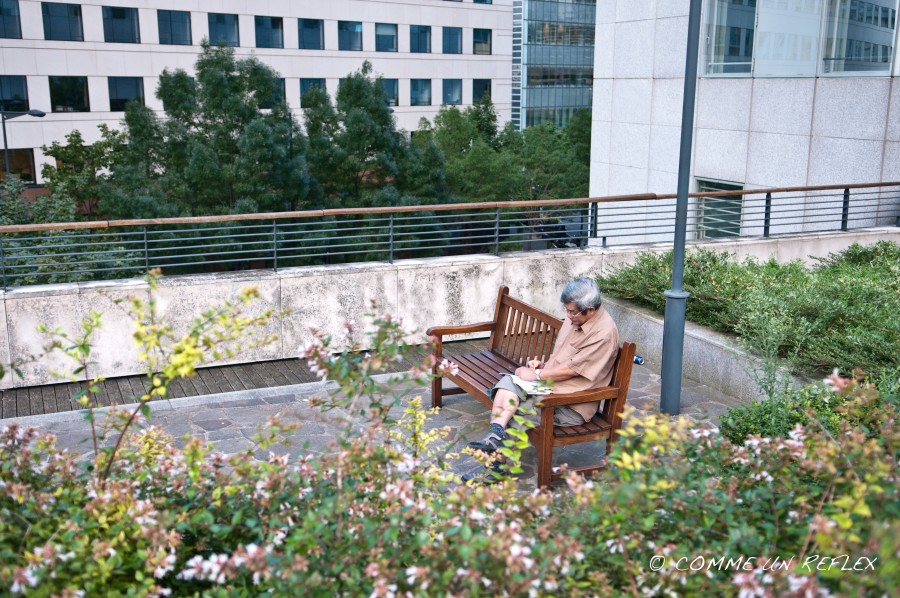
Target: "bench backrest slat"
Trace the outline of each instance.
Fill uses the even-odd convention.
[[[502,287],[499,294],[495,316],[497,324],[489,342],[489,347],[492,352],[499,354],[521,366],[531,359],[547,360],[553,348],[557,334],[562,324],[562,320],[509,296],[507,287]]]

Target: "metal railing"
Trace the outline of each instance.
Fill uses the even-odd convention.
[[[124,278],[139,275],[154,267],[175,274],[286,267],[485,253],[496,254],[512,251],[671,241],[673,233],[675,195],[642,194],[596,198],[325,210],[204,217],[8,226],[0,227],[0,275],[4,288],[34,284]],[[896,224],[900,215],[900,182],[835,186],[803,187],[698,193],[690,195],[688,238],[695,239],[834,230]]]

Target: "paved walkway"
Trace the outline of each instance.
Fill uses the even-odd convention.
[[[201,395],[154,402],[152,420],[178,438],[187,434],[205,439],[216,449],[227,453],[245,450],[255,445],[252,438],[271,416],[279,414],[287,421],[298,421],[302,427],[273,449],[281,453],[320,453],[328,449],[349,416],[340,410],[323,413],[309,405],[307,399],[328,393],[329,384],[313,382]],[[487,430],[488,412],[482,405],[467,395],[452,395],[444,398],[444,408],[429,420],[429,426],[448,426],[451,431],[450,439],[455,441],[454,451],[461,449],[467,441],[481,437]],[[89,453],[88,428],[81,412],[63,411],[14,419],[22,424],[31,425],[56,435],[61,446],[84,453]],[[683,382],[682,413],[691,419],[718,422],[718,417],[740,401],[692,381]],[[648,412],[657,411],[659,400],[659,373],[656,364],[634,365],[628,404]],[[554,451],[557,463],[566,462],[573,466],[594,463],[603,451],[602,443],[586,443]],[[519,480],[523,487],[533,487],[535,475],[535,452],[530,448],[523,457],[525,472]],[[430,395],[428,387],[424,384],[400,390],[404,398],[420,395],[427,407]],[[476,465],[471,457],[463,456],[453,467],[460,474],[471,469]],[[295,360],[294,368],[299,371],[306,368]],[[256,457],[264,459],[267,455],[259,450]],[[0,426],[12,420],[0,420]]]

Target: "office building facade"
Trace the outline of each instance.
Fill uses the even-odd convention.
[[[596,0],[514,0],[513,5],[513,63],[512,120],[519,129],[549,121],[559,126],[564,126],[578,109],[591,110],[594,51]]]
[[[386,95],[401,129],[414,130],[421,117],[433,118],[442,104],[466,106],[486,93],[492,97],[503,122],[511,118],[512,0],[328,0],[274,0],[263,3],[241,0],[167,2],[163,0],[97,0],[93,3],[66,1],[0,0],[0,110],[9,111],[41,110],[47,114],[42,120],[25,116],[7,123],[12,171],[28,181],[40,182],[40,166],[45,160],[40,146],[63,140],[68,132],[78,128],[88,143],[99,138],[97,124],[118,125],[127,102],[138,101],[162,113],[163,108],[155,93],[160,74],[165,68],[192,71],[203,39],[233,47],[238,56],[253,55],[279,72],[284,81],[284,99],[300,119],[302,91],[321,85],[333,96],[341,78],[358,69],[366,59],[384,79]]]
[[[691,191],[825,185],[900,180],[900,64],[896,54],[898,0],[703,0],[691,180]],[[596,196],[650,192],[675,193],[677,181],[689,0],[599,0],[597,22],[590,194]],[[816,230],[816,212],[824,207],[807,200],[807,208],[782,230]],[[741,221],[752,198],[735,198],[725,234],[748,233]]]

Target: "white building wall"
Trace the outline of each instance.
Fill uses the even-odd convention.
[[[415,130],[421,117],[433,118],[441,104],[443,78],[463,78],[463,108],[472,102],[472,79],[492,79],[492,98],[503,123],[511,118],[512,0],[495,0],[491,5],[435,0],[271,0],[264,2],[245,0],[178,0],[94,0],[90,2],[60,1],[81,6],[85,42],[44,41],[41,1],[19,0],[22,39],[0,39],[0,75],[26,75],[30,106],[48,113],[42,120],[24,117],[8,123],[9,148],[34,148],[37,174],[44,160],[40,147],[62,139],[73,129],[79,129],[88,143],[99,138],[98,124],[118,125],[123,113],[109,111],[107,76],[138,76],[144,79],[145,103],[158,111],[163,108],[154,95],[161,70],[181,68],[192,73],[201,39],[209,35],[208,12],[239,15],[241,47],[235,49],[238,56],[254,55],[285,77],[286,99],[301,121],[299,78],[325,78],[328,93],[336,93],[339,79],[358,69],[368,59],[378,75],[400,80],[399,106],[394,108],[399,128]],[[89,77],[91,113],[51,113],[48,77],[61,75]],[[141,44],[104,43],[102,6],[138,7]],[[191,11],[192,46],[159,45],[156,9]],[[255,48],[255,15],[284,17],[284,49]],[[298,50],[298,18],[324,19],[325,50]],[[338,51],[337,24],[339,20],[363,22],[363,52]],[[398,23],[398,53],[375,52],[374,23]],[[411,24],[432,26],[432,54],[409,53],[409,28]],[[432,106],[410,106],[410,79],[432,78]],[[442,55],[442,26],[463,27],[463,55]],[[472,55],[472,28],[492,29],[492,55]]]
[[[894,76],[832,76],[787,78],[703,76],[701,64],[695,112],[691,189],[696,191],[698,178],[739,183],[748,188],[842,184],[900,180],[900,60],[895,59]],[[598,0],[590,192],[591,196],[643,193],[671,194],[676,192],[689,6],[690,0]],[[823,229],[816,216],[826,204],[812,204],[812,198],[805,213],[770,232]],[[662,240],[657,234],[631,237],[630,242]],[[761,202],[762,197],[748,197],[744,211]],[[702,15],[701,41],[706,34],[706,14]],[[652,225],[671,224],[667,221],[653,221]],[[607,214],[606,223],[617,221]],[[601,206],[601,229],[605,210]]]

